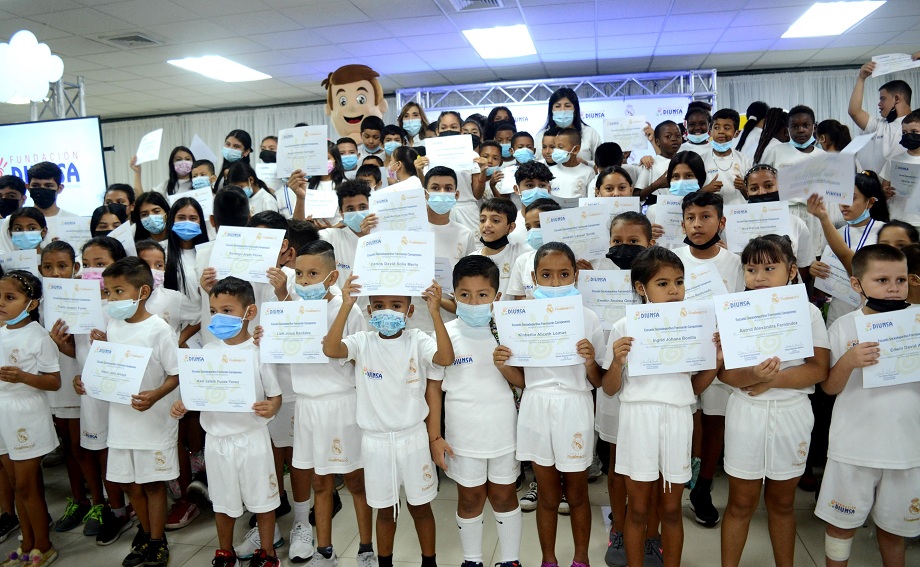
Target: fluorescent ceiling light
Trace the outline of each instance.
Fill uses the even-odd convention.
[[[462,30],[464,35],[480,56],[484,59],[501,59],[535,55],[536,50],[526,25],[514,25],[489,28]]]
[[[884,4],[885,0],[859,1],[818,2],[811,6],[781,37],[788,38],[815,37],[840,35],[854,26]]]
[[[198,73],[207,77],[225,82],[243,82],[270,79],[270,75],[265,74],[220,56],[203,56],[169,60],[168,63],[181,68]]]

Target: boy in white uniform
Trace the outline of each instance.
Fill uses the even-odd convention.
[[[680,147],[678,151],[693,151],[701,156],[710,149],[709,143],[709,132],[711,124],[711,107],[706,103],[696,101],[689,103],[688,108],[684,121],[687,133],[686,137],[687,139]]]
[[[512,201],[501,198],[493,198],[483,202],[480,208],[480,231],[483,248],[473,253],[487,257],[499,267],[500,273],[498,293],[504,293],[511,275],[511,269],[518,257],[527,251],[528,246],[509,243],[508,236],[514,229],[517,210]]]
[[[739,114],[731,109],[720,109],[712,117],[710,149],[701,154],[706,170],[707,177],[706,182],[707,187],[715,181],[720,183],[719,195],[723,198],[724,204],[743,204],[746,200],[741,192],[742,178],[749,168],[750,164],[748,158],[740,152],[732,148],[732,143],[738,130],[740,119]]]
[[[129,497],[140,522],[138,533],[132,544],[132,550],[122,563],[123,567],[138,567],[143,564],[165,567],[170,557],[164,530],[167,512],[166,482],[179,475],[177,445],[178,430],[177,423],[170,415],[170,408],[179,395],[175,390],[178,385],[177,335],[166,322],[146,310],[146,303],[153,289],[153,275],[146,263],[135,257],[126,257],[107,267],[103,273],[104,291],[108,299],[107,310],[111,319],[106,330],[108,342],[150,348],[152,352],[138,394],[132,397],[131,404],[109,404],[107,480],[120,483]]]
[[[889,210],[898,211],[898,220],[902,220],[916,227],[920,227],[920,215],[916,212],[901,212],[908,209],[908,204],[920,198],[920,189],[915,187],[903,186],[908,182],[897,175],[899,170],[904,171],[907,165],[915,166],[920,164],[920,111],[916,111],[904,117],[901,125],[902,133],[899,144],[908,151],[886,161],[879,175],[887,194]]]
[[[863,368],[879,363],[878,342],[859,342],[857,334],[863,315],[901,310],[908,307],[908,274],[906,258],[901,251],[886,245],[870,245],[862,248],[853,256],[851,286],[868,300],[862,309],[840,316],[829,329],[832,363],[829,377],[821,386],[830,395],[837,395],[830,428],[827,466],[814,514],[828,522],[825,539],[827,566],[846,567],[856,529],[863,526],[871,512],[883,563],[887,566],[905,566],[905,539],[920,536],[920,448],[916,435],[920,428],[920,381],[868,389],[863,386]]]
[[[363,431],[362,452],[364,460],[367,504],[378,511],[376,525],[379,567],[393,567],[393,552],[400,483],[405,487],[409,511],[414,521],[422,554],[422,567],[435,567],[435,523],[430,504],[437,494],[437,475],[431,457],[425,423],[430,411],[425,399],[426,383],[422,378],[422,367],[445,366],[452,364],[454,355],[450,340],[440,315],[441,287],[435,282],[423,292],[435,329],[435,340],[416,329],[406,329],[406,320],[413,312],[408,296],[370,296],[370,324],[377,332],[360,332],[343,338],[343,333],[361,286],[355,282],[359,277],[351,274],[342,290],[342,305],[324,340],[323,350],[327,357],[354,361],[357,393],[357,425]]]
[[[447,323],[446,327],[455,351],[454,363],[442,372],[432,372],[429,377],[427,398],[430,406],[428,429],[433,460],[458,484],[459,499],[456,517],[465,567],[482,567],[483,508],[487,497],[492,507],[501,548],[500,567],[520,567],[520,548],[522,529],[522,513],[517,500],[515,485],[521,467],[515,456],[515,433],[517,413],[513,392],[502,373],[495,367],[490,354],[498,344],[492,330],[491,309],[498,293],[499,268],[482,256],[470,256],[460,260],[453,272],[454,295],[457,299],[458,319]],[[445,393],[445,437],[441,439],[441,420],[442,388]]]
[[[258,515],[262,541],[271,541],[275,530],[275,510],[280,505],[279,482],[273,466],[271,440],[266,426],[281,406],[281,391],[272,365],[261,365],[258,347],[254,343],[247,326],[257,311],[252,284],[234,277],[226,277],[210,288],[209,299],[212,318],[211,331],[219,341],[206,344],[205,349],[241,350],[252,352],[255,400],[251,413],[201,412],[200,421],[206,433],[205,458],[208,468],[209,492],[215,514],[219,545],[212,563],[216,567],[237,567],[238,558],[233,546],[234,521],[244,513],[244,507]],[[275,567],[280,564],[273,547],[269,546],[251,551],[252,567]],[[182,418],[187,410],[182,400],[175,400],[170,414],[177,419]]]
[[[857,158],[864,169],[879,172],[886,161],[902,153],[905,149],[898,144],[902,119],[911,112],[911,103],[912,91],[910,85],[902,80],[892,80],[879,87],[878,115],[872,116],[863,109],[863,92],[865,88],[865,80],[870,77],[876,66],[875,62],[870,61],[861,67],[849,100],[848,113],[863,133],[874,133],[875,137],[857,153]]]
[[[572,128],[566,128],[559,132],[555,139],[555,147],[551,157],[556,164],[549,168],[553,176],[551,191],[552,196],[562,198],[585,197],[589,195],[588,189],[595,176],[594,169],[578,160],[578,154],[581,148],[582,138],[578,131]]]
[[[345,181],[336,190],[340,210],[343,216],[344,228],[327,228],[320,231],[320,237],[333,245],[336,257],[336,269],[340,275],[336,283],[341,289],[351,274],[352,266],[354,262],[358,240],[362,236],[368,234],[371,227],[366,221],[370,214],[369,207],[370,188],[364,181]]]

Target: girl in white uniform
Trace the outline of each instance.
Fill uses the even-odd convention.
[[[180,291],[197,304],[201,301],[199,278],[196,269],[196,247],[209,241],[204,215],[200,205],[194,198],[184,197],[177,200],[169,210],[166,228],[168,234],[166,274],[164,284],[165,288]]]
[[[10,562],[21,561],[25,564],[40,566],[55,560],[57,553],[49,539],[48,512],[41,472],[41,458],[59,446],[53,425],[50,405],[44,392],[60,389],[60,377],[57,348],[47,333],[38,322],[38,309],[42,295],[42,286],[37,277],[26,271],[14,270],[0,278],[0,319],[6,323],[0,330],[3,359],[0,368],[0,460],[14,490],[23,539],[21,546],[9,555]]]
[[[603,333],[597,315],[584,308],[585,337],[577,343],[578,353],[584,360],[583,364],[550,368],[536,367],[503,369],[506,379],[512,371],[527,385],[522,396],[517,429],[517,460],[532,461],[536,479],[540,489],[537,511],[538,532],[544,567],[559,565],[555,554],[557,512],[563,491],[570,508],[574,552],[573,567],[587,567],[591,519],[587,488],[587,470],[594,455],[594,426],[591,389],[600,385],[603,372],[598,361],[603,347]],[[541,245],[534,257],[534,270],[531,275],[535,284],[534,299],[550,299],[578,295],[575,285],[577,278],[576,259],[571,249],[563,243],[552,242]],[[507,346],[499,346],[494,353],[495,364],[502,370],[513,353]],[[564,482],[560,486],[560,472]]]
[[[167,180],[159,183],[151,189],[145,190],[142,184],[142,166],[136,163],[136,156],[132,157],[130,166],[134,173],[134,189],[137,195],[150,191],[158,193],[164,197],[192,190],[191,174],[195,158],[190,149],[184,146],[177,146],[171,151],[168,161],[170,168]]]
[[[747,537],[751,519],[759,504],[762,486],[769,522],[774,561],[778,565],[792,565],[794,560],[796,524],[793,508],[797,484],[805,469],[814,418],[808,395],[814,392],[815,385],[827,379],[830,356],[830,345],[821,312],[809,303],[811,333],[814,346],[814,355],[808,358],[781,362],[778,357],[771,357],[754,366],[723,371],[719,378],[732,388],[726,411],[724,468],[729,477],[729,494],[721,534],[722,564],[731,567],[739,565]],[[752,239],[742,252],[746,289],[783,288],[798,276],[795,258],[789,237],[772,234]]]

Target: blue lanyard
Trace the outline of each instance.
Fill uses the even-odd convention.
[[[867,225],[865,231],[861,237],[859,241],[857,246],[854,251],[859,251],[865,244],[869,236],[875,221],[875,219],[871,219]],[[844,235],[845,241],[848,247],[853,248],[851,247],[850,230],[850,226],[848,225],[845,230]]]

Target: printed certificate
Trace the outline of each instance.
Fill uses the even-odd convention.
[[[685,290],[685,301],[692,301],[706,299],[710,299],[716,295],[728,294],[728,291],[715,265],[703,264],[686,271],[684,280]]]
[[[724,236],[729,250],[740,254],[751,239],[768,234],[789,235],[791,231],[788,203],[780,201],[781,202],[737,205],[726,205],[723,210],[726,221]]]
[[[328,302],[324,299],[312,301],[300,301],[268,302],[262,303],[260,321],[264,334],[260,342],[261,362],[266,363],[326,363],[329,359],[322,353],[322,342],[328,330],[327,308]]]
[[[171,208],[179,199],[187,197],[195,199],[201,207],[203,214],[206,219],[213,214],[213,194],[209,186],[201,189],[196,189],[167,196],[168,202]],[[264,181],[266,180],[260,177]]]
[[[269,283],[266,273],[269,267],[275,267],[285,235],[285,230],[275,229],[220,226],[212,252],[210,265],[217,270],[217,278],[222,279],[231,275],[253,283]]]
[[[609,249],[609,231],[610,213],[608,207],[601,205],[593,205],[562,210],[539,213],[541,228],[545,242],[561,242],[567,244],[572,250],[578,259],[595,259],[604,258]]]
[[[426,138],[425,143],[426,155],[429,160],[428,169],[438,166],[446,166],[458,171],[480,172],[479,165],[473,161],[478,156],[473,148],[472,136],[468,134],[460,135]]]
[[[826,153],[816,155],[808,159],[780,169],[778,173],[778,184],[781,201],[797,200],[805,203],[811,194],[816,194],[822,197],[827,206],[840,204],[851,205],[854,191],[853,174],[855,170],[855,155],[846,153]]]
[[[608,207],[612,218],[621,213],[629,211],[634,212],[640,212],[640,201],[639,197],[580,197],[578,203],[578,207],[591,206],[604,206]]]
[[[600,320],[604,330],[609,330],[616,321],[625,316],[628,306],[640,303],[640,299],[634,291],[631,282],[630,270],[588,270],[578,272],[577,287],[583,299],[584,306],[594,312]]]
[[[2,269],[3,273],[7,273],[12,270],[22,270],[27,271],[39,278],[41,277],[38,267],[39,257],[35,249],[29,249],[27,250],[15,250],[0,252],[0,269]]]
[[[359,238],[352,274],[360,276],[356,283],[361,285],[360,295],[389,295],[420,296],[432,283],[435,273],[434,232],[420,232],[408,234],[401,231],[384,231]]]
[[[424,189],[420,187],[401,190],[380,190],[372,193],[369,202],[369,210],[377,216],[379,224],[370,233],[376,233],[382,231],[403,231],[414,232],[430,230],[427,215],[427,206]]]
[[[73,335],[88,334],[94,329],[105,330],[105,319],[104,319],[99,286],[97,282],[78,279],[46,278],[43,282],[43,296],[44,322],[46,330],[50,332],[57,319],[64,321],[68,328],[68,332]]]
[[[584,359],[577,353],[577,343],[585,338],[583,305],[581,295],[563,298],[526,300],[495,303],[494,318],[501,345],[508,347],[513,355],[507,362],[509,366],[532,367],[546,367],[569,366],[584,363]]]
[[[861,295],[853,289],[851,285],[850,276],[838,258],[832,251],[829,245],[825,247],[820,260],[830,267],[830,275],[826,278],[814,277],[814,288],[822,291],[831,296],[836,300],[842,301],[854,307],[859,307],[863,304],[863,299]]]
[[[628,369],[630,377],[711,370],[716,368],[716,348],[712,338],[716,330],[716,319],[712,302],[703,300],[666,303],[647,304],[632,306],[627,310],[625,335],[634,338],[628,357]]]
[[[644,131],[646,124],[646,120],[645,116],[626,116],[618,118],[608,118],[604,120],[604,138],[605,142],[617,142],[624,151],[628,151],[636,149],[645,149],[649,143]]]
[[[655,209],[655,219],[654,223],[663,226],[664,234],[656,241],[658,245],[667,246],[672,246],[682,244],[685,236],[682,227],[683,215],[682,204],[683,198],[670,195],[659,195]]]
[[[308,189],[305,191],[304,204],[305,214],[309,217],[316,219],[325,219],[334,217],[338,210],[338,198],[335,191],[323,190],[312,190]]]
[[[116,344],[103,341],[94,341],[91,346],[81,376],[87,395],[95,399],[122,404],[131,404],[131,397],[138,394],[152,352],[151,348],[121,344]]]
[[[218,348],[220,349],[181,350],[179,356],[180,390],[183,403],[188,411],[212,411],[246,413],[251,412],[256,399],[253,351],[246,349]]]
[[[880,354],[879,363],[863,368],[863,388],[870,388],[920,382],[920,308],[909,308],[899,311],[861,316],[856,319],[857,336],[860,342],[879,342]]]
[[[283,179],[289,178],[294,170],[301,169],[306,176],[319,175],[328,175],[327,162],[328,158],[327,143],[327,125],[307,126],[279,130],[276,160],[276,175]]]
[[[77,217],[56,215],[51,217],[46,217],[49,236],[58,238],[58,239],[68,243],[76,250],[81,250],[83,245],[92,238],[90,229],[91,217]]]

